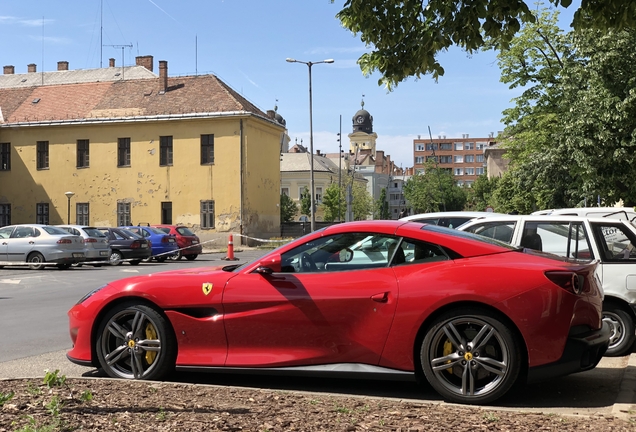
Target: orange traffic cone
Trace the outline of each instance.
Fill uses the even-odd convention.
[[[228,247],[227,256],[223,259],[226,260],[236,260],[238,259],[234,257],[233,238],[233,234],[229,234]]]

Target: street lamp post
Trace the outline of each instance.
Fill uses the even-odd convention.
[[[71,225],[70,224],[70,212],[71,202],[71,198],[75,195],[74,192],[68,191],[64,193],[66,195],[68,199],[67,214],[67,224]]]
[[[334,59],[328,59],[316,62],[309,62],[301,61],[291,58],[287,58],[286,61],[292,63],[301,63],[308,66],[309,76],[309,108],[310,130],[310,190],[311,194],[310,199],[310,227],[312,232],[315,231],[315,199],[314,176],[313,142],[312,105],[312,80],[311,69],[314,64],[327,63],[333,63]]]

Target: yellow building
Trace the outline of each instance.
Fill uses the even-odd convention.
[[[155,223],[182,224],[193,228],[203,240],[225,240],[230,232],[263,239],[280,234],[279,204],[281,139],[286,136],[285,127],[276,120],[273,112],[263,112],[213,75],[168,77],[168,62],[159,61],[159,76],[154,74],[152,56],[137,57],[137,65],[117,68],[112,58],[108,68],[72,71],[66,62],[58,62],[58,71],[37,73],[34,65],[29,65],[29,74],[14,74],[14,66],[5,66],[0,82],[0,225],[20,223],[74,223],[102,226]],[[74,194],[67,199],[66,191]]]

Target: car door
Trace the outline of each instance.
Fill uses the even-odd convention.
[[[4,227],[0,228],[0,261],[8,261],[7,252],[9,243],[8,240],[10,238],[11,234],[15,227],[8,226],[10,227]]]
[[[313,243],[304,244],[282,255],[282,271],[266,275],[254,272],[240,275],[230,280],[225,288],[223,301],[228,348],[227,366],[290,366],[350,363],[378,364],[393,318],[398,296],[395,274],[389,266],[388,242],[368,242],[382,250],[360,249],[353,251],[352,247],[370,234],[348,236],[341,234],[322,238]],[[305,265],[307,256],[313,259],[310,265]]]
[[[36,233],[33,227],[25,226],[17,226],[12,233],[11,237],[5,240],[8,242],[7,249],[7,261],[20,262],[25,262],[29,254],[33,249],[35,243],[34,239]]]

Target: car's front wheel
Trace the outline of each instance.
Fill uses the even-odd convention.
[[[174,254],[169,256],[169,259],[175,261],[177,261],[181,259],[182,257],[182,252],[180,251],[176,251],[178,252]]]
[[[189,255],[185,255],[185,256],[188,261],[192,261],[196,259],[198,256],[198,254],[193,254]]]
[[[100,365],[108,375],[114,378],[154,380],[163,378],[174,369],[176,359],[177,345],[174,333],[167,319],[159,312],[151,307],[146,305],[129,302],[120,305],[111,310],[103,317],[97,334],[96,345],[96,352]]]
[[[616,357],[626,355],[631,352],[632,347],[636,338],[636,329],[631,315],[618,305],[609,303],[604,305],[602,314],[604,323],[605,322],[610,326],[610,342],[607,350],[605,354],[607,356]]]
[[[109,260],[110,264],[114,266],[121,265],[122,263],[122,253],[116,250],[112,250],[111,253]]]
[[[519,340],[495,314],[484,309],[465,307],[444,313],[428,328],[420,349],[420,360],[425,377],[434,389],[449,401],[466,404],[484,404],[492,402],[504,396],[516,383],[521,371],[522,355]]]

